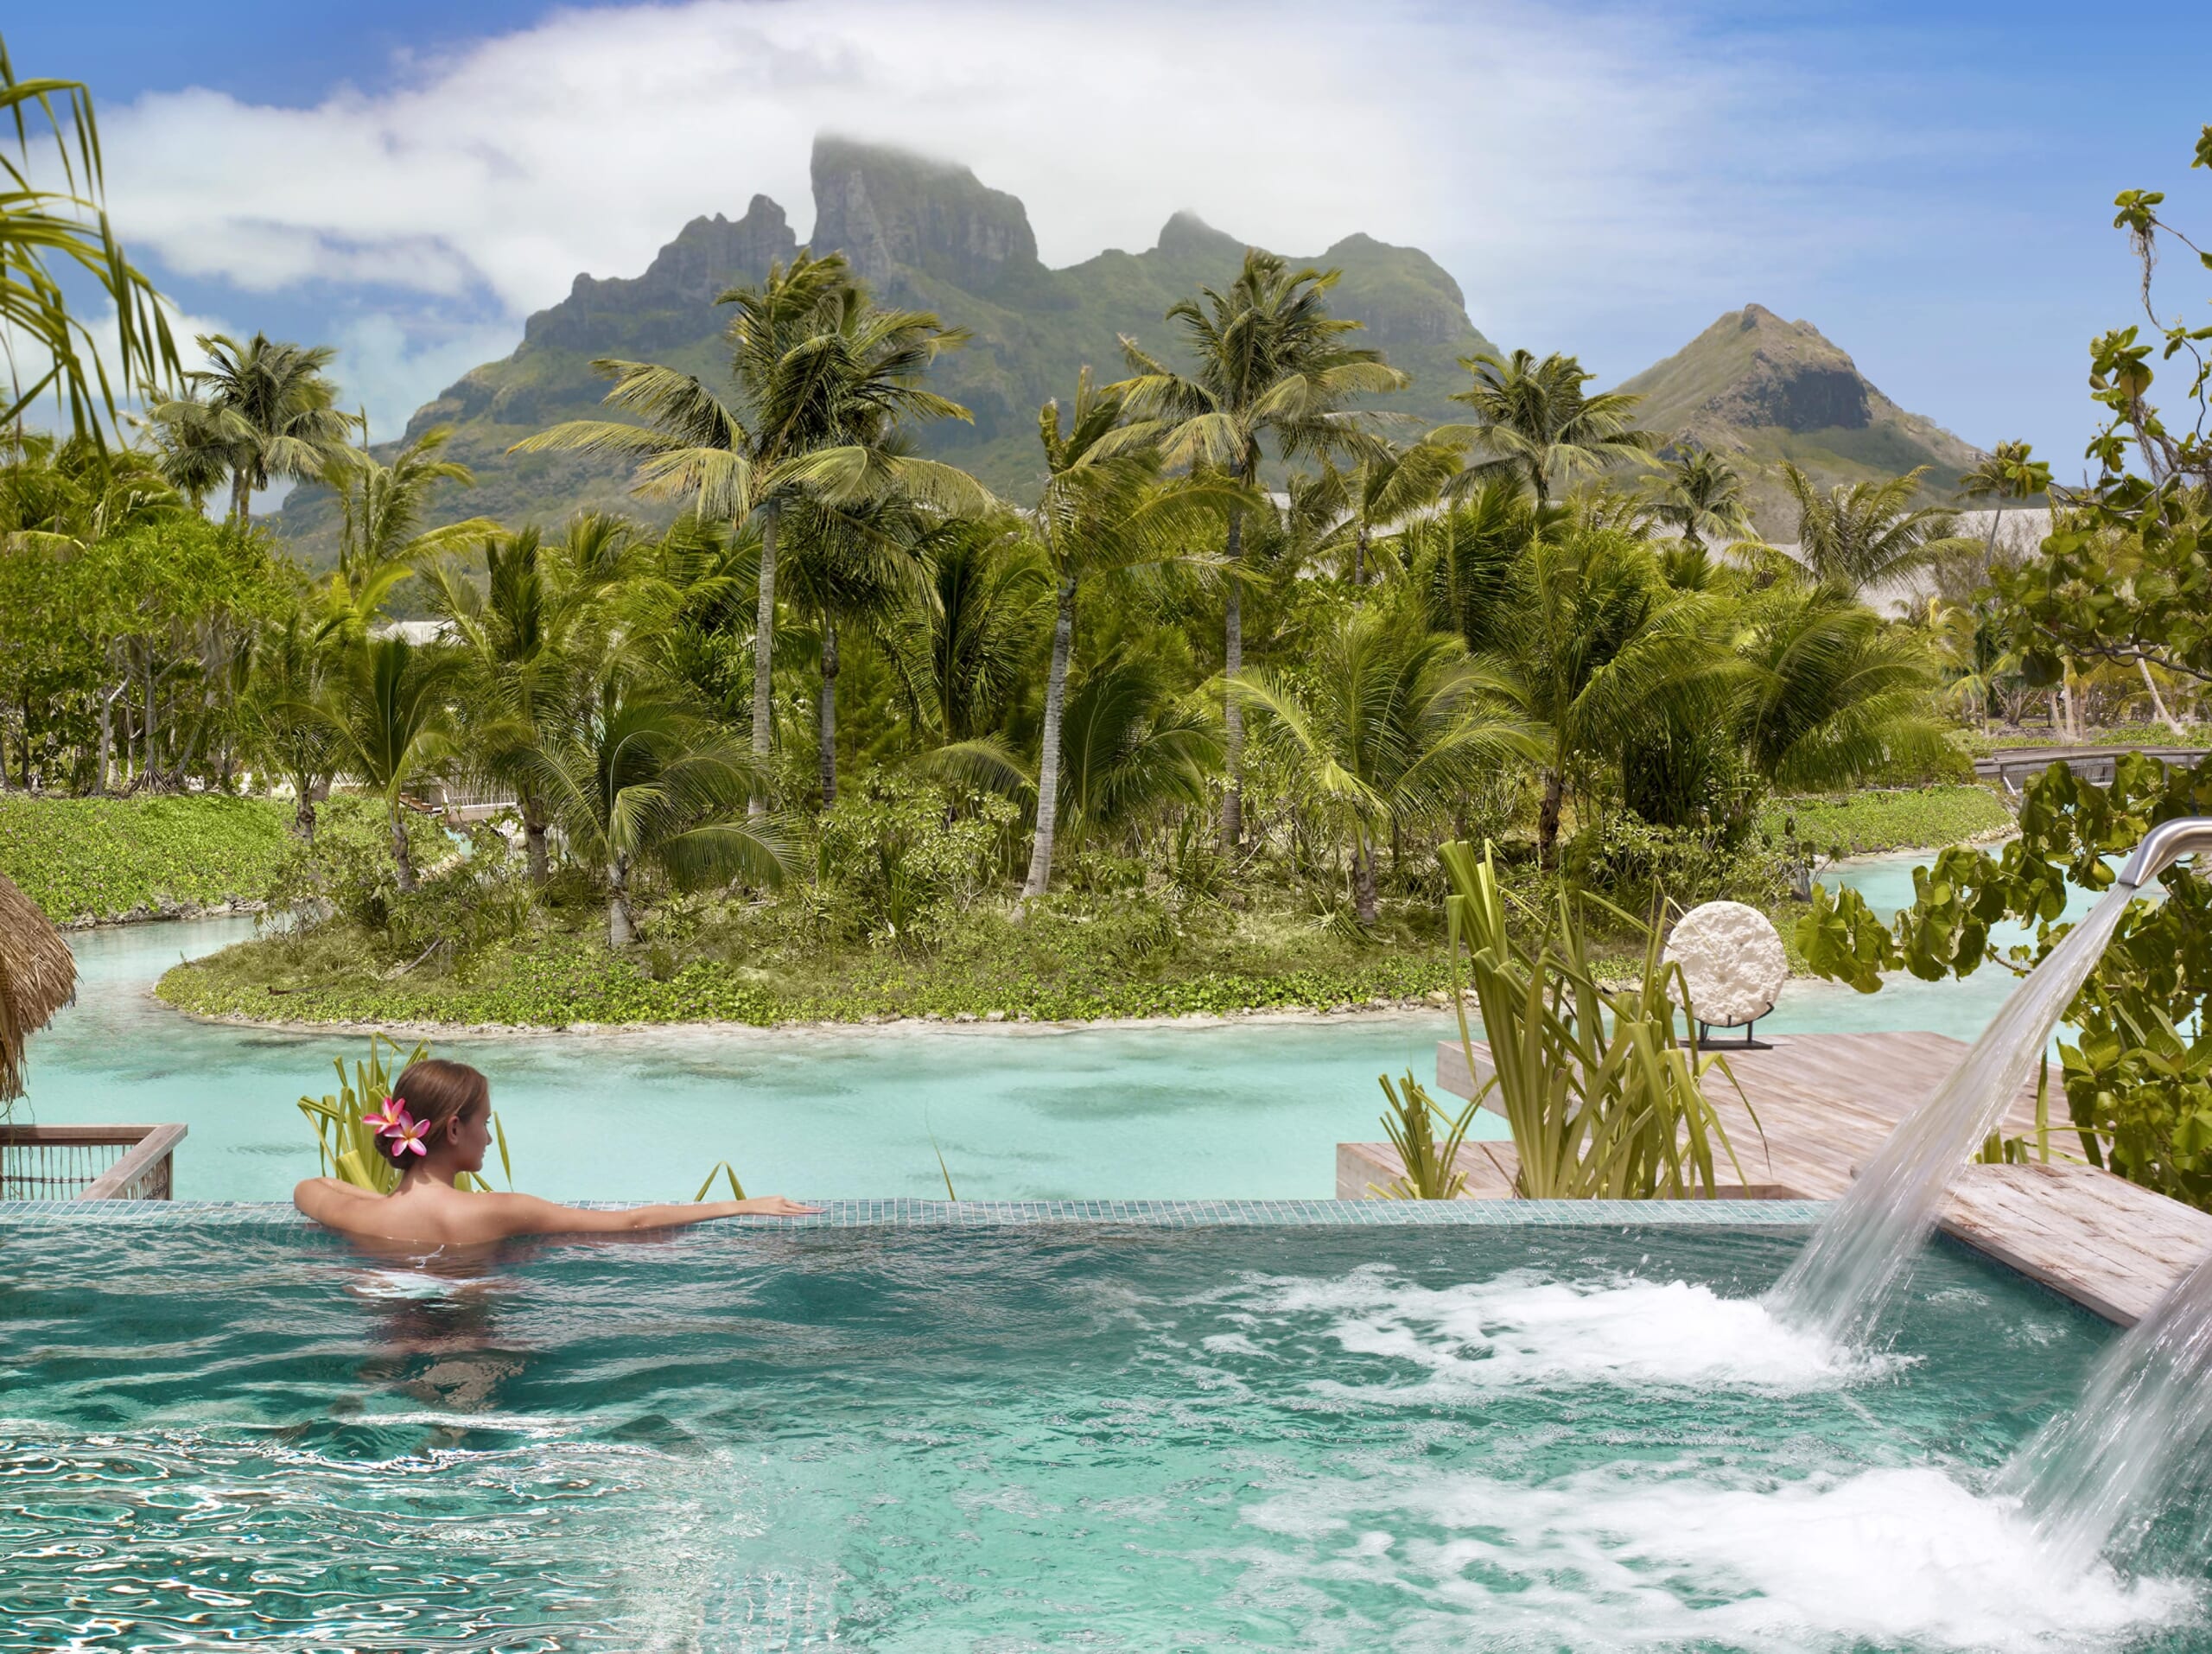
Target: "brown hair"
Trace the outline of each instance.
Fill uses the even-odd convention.
[[[472,1116],[489,1104],[488,1079],[472,1066],[429,1058],[409,1066],[393,1084],[393,1096],[404,1104],[410,1116],[430,1128],[425,1135],[427,1146],[434,1146],[448,1122]],[[391,1139],[380,1136],[377,1141],[379,1151],[396,1164],[399,1163]]]

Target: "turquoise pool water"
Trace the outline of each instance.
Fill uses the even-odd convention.
[[[753,1651],[850,1646],[906,1654],[1027,1650],[2077,1650],[2212,1648],[2198,1580],[2056,1573],[1983,1483],[2026,1433],[2074,1395],[2109,1329],[1991,1264],[1942,1246],[1918,1270],[1885,1355],[1846,1360],[1770,1321],[1751,1301],[1800,1244],[1792,1232],[1677,1229],[704,1230],[648,1244],[539,1245],[423,1271],[298,1229],[16,1224],[0,1232],[0,1649]]]
[[[753,1189],[828,1198],[943,1194],[932,1133],[963,1198],[1303,1198],[1332,1193],[1334,1143],[1380,1138],[1378,1073],[1433,1075],[1433,1043],[1453,1030],[1440,1013],[1193,1027],[1025,1030],[913,1027],[836,1031],[682,1030],[453,1040],[439,1049],[486,1068],[514,1145],[518,1184],[556,1199],[688,1197],[716,1160],[732,1160]],[[134,926],[76,935],[80,996],[33,1046],[31,1110],[46,1122],[182,1120],[191,1129],[180,1165],[180,1193],[199,1199],[276,1199],[315,1167],[294,1098],[331,1085],[330,1059],[363,1049],[358,1036],[288,1034],[194,1023],[160,1007],[149,990],[168,965],[251,935],[249,919]],[[1931,1029],[1971,1039],[2012,989],[2012,978],[1987,968],[1966,983],[1926,984],[1899,977],[1874,996],[1820,983],[1792,983],[1767,1031]],[[1888,858],[1842,869],[1879,907],[1910,901],[1911,858]],[[1503,1123],[1485,1113],[1477,1130],[1503,1135]]]
[[[689,1199],[715,1161],[733,1161],[752,1190],[829,1197],[944,1196],[932,1132],[961,1197],[970,1199],[1284,1197],[1332,1195],[1335,1142],[1380,1138],[1378,1073],[1433,1075],[1433,1046],[1450,1020],[1442,1014],[1222,1027],[1025,1031],[961,1027],[812,1031],[681,1030],[448,1040],[436,1048],[486,1070],[512,1143],[518,1185],[555,1199]],[[79,998],[32,1047],[31,1104],[41,1121],[183,1120],[191,1129],[178,1169],[181,1197],[218,1199],[288,1199],[294,1181],[315,1171],[312,1138],[293,1104],[301,1092],[334,1088],[331,1058],[364,1051],[364,1036],[290,1034],[194,1023],[150,998],[151,983],[181,955],[208,951],[251,933],[248,920],[130,927],[77,935]]]

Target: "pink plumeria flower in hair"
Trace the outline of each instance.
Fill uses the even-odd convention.
[[[403,1115],[400,1128],[385,1134],[390,1140],[389,1151],[397,1162],[410,1150],[418,1156],[427,1156],[426,1140],[429,1122],[414,1120]]]
[[[362,1123],[378,1136],[395,1136],[411,1121],[403,1101],[395,1096],[386,1096],[381,1111],[365,1115]]]

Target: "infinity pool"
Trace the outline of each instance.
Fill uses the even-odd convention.
[[[1798,1246],[1802,1231],[1697,1226],[1166,1227],[1141,1224],[991,1227],[721,1227],[650,1243],[542,1244],[426,1270],[272,1224],[125,1225],[0,1218],[0,1649],[754,1651],[842,1646],[918,1654],[1027,1650],[2063,1650],[2212,1647],[2198,1581],[2056,1573],[1982,1484],[2023,1435],[2074,1395],[2109,1329],[2000,1269],[1946,1245],[1929,1255],[1880,1357],[1845,1358],[1776,1325],[1751,1301]]]

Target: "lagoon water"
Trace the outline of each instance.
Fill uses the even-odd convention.
[[[1433,1013],[1192,1027],[1082,1029],[919,1027],[827,1031],[683,1030],[453,1039],[437,1050],[486,1068],[512,1147],[516,1185],[560,1199],[689,1198],[715,1161],[732,1161],[751,1192],[823,1197],[943,1196],[932,1135],[963,1199],[1323,1198],[1333,1193],[1333,1144],[1380,1138],[1378,1073],[1433,1075],[1433,1043],[1452,1031],[1449,1015]],[[195,1023],[161,1007],[149,992],[163,969],[251,935],[251,921],[224,919],[78,933],[79,1001],[33,1042],[28,1116],[47,1123],[183,1121],[191,1129],[177,1165],[180,1198],[276,1200],[316,1164],[296,1097],[334,1087],[331,1059],[365,1049],[360,1035],[286,1034]],[[1972,1039],[2014,986],[2009,974],[1987,967],[1964,984],[1894,980],[1875,996],[1821,983],[1793,982],[1762,1033],[1928,1028]],[[1910,902],[1911,857],[1866,862],[1838,870],[1879,909]],[[1485,1113],[1477,1130],[1503,1136],[1503,1123]]]

